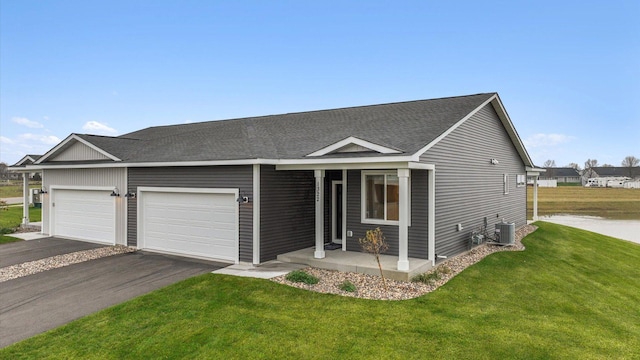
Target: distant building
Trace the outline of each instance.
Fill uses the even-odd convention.
[[[628,178],[632,180],[636,179],[640,181],[640,167],[593,167],[589,172],[587,171],[583,172],[583,175],[585,183],[586,184],[589,178],[599,178],[603,177],[612,178]]]
[[[582,184],[582,179],[580,173],[576,169],[568,167],[554,167],[552,168],[546,168],[546,172],[540,176],[540,180],[556,180],[557,183],[565,183]]]

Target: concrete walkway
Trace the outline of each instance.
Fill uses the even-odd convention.
[[[611,220],[599,217],[589,216],[561,215],[550,216],[540,217],[539,220],[577,228],[617,238],[633,242],[640,244],[640,220]]]
[[[8,198],[4,198],[0,199],[0,200],[4,200],[8,205],[18,204],[22,204],[23,202],[23,197],[12,197]]]
[[[288,273],[295,270],[299,270],[308,266],[301,264],[286,263],[275,260],[266,262],[257,266],[244,263],[231,265],[221,269],[213,271],[214,274],[219,274],[266,279],[277,277]]]

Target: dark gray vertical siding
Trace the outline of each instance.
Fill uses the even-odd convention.
[[[357,239],[364,238],[366,231],[380,227],[389,246],[388,250],[385,254],[398,256],[398,239],[399,233],[397,225],[385,225],[365,224],[361,223],[361,170],[348,170],[347,175],[347,230],[353,232],[353,237],[347,237],[347,251],[362,251]],[[428,209],[427,172],[423,170],[411,170],[411,225],[409,229],[409,256],[417,258],[427,258],[428,219],[427,215]]]
[[[367,230],[371,230],[380,227],[389,246],[386,255],[398,255],[398,226],[394,225],[386,225],[364,224],[361,221],[361,171],[357,170],[348,170],[347,175],[347,230],[353,232],[353,237],[347,237],[347,251],[362,251],[358,239],[364,238]]]
[[[428,172],[425,170],[411,170],[411,225],[409,228],[409,257],[421,258],[425,259],[428,258]]]
[[[261,207],[260,237],[261,247],[260,262],[275,259],[278,254],[314,246],[315,242],[315,205],[314,200],[315,180],[313,171],[276,171],[274,166],[268,165],[261,165],[261,197],[260,201]]]
[[[468,250],[471,231],[483,225],[483,220],[486,216],[492,233],[495,224],[503,220],[515,223],[517,227],[526,224],[526,187],[516,187],[516,174],[526,174],[525,166],[492,106],[488,105],[475,114],[436,145],[421,156],[421,162],[435,164],[436,170],[436,254],[450,256]],[[509,174],[509,194],[503,194],[503,174]],[[489,159],[498,159],[499,165],[492,165]],[[463,231],[457,231],[457,223],[462,223]]]
[[[128,168],[128,191],[135,191],[139,186],[157,187],[217,188],[228,188],[239,189],[240,193],[253,199],[253,173],[252,166],[217,166],[213,167],[172,167],[150,168]],[[253,202],[239,205],[239,223],[240,261],[247,262],[252,262],[253,226]],[[130,200],[128,204],[128,246],[137,246],[137,201]]]

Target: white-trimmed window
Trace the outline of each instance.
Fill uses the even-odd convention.
[[[382,172],[378,171],[362,171],[361,188],[362,206],[362,223],[399,225],[399,179],[395,171]],[[411,187],[409,181],[409,189]]]
[[[526,186],[526,182],[527,180],[526,175],[522,174],[519,174],[515,176],[517,177],[516,181],[517,187],[524,187]]]

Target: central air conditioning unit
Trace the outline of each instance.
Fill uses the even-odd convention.
[[[495,233],[496,241],[503,245],[510,245],[515,244],[515,223],[508,223],[502,222],[495,225]]]

